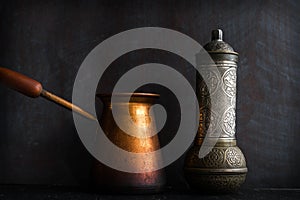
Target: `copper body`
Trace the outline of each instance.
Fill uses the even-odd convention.
[[[156,119],[151,119],[149,112],[150,107],[152,106],[155,100],[160,95],[145,93],[134,93],[131,98],[129,103],[125,103],[123,97],[130,94],[119,94],[118,98],[118,102],[113,105],[111,103],[111,95],[98,95],[101,99],[103,103],[103,111],[99,121],[102,128],[106,135],[110,140],[113,143],[119,147],[127,151],[137,153],[146,153],[158,150],[160,146],[157,134],[153,136],[144,138],[139,138],[125,133],[117,126],[112,115],[112,106],[118,106],[122,109],[129,109],[129,112],[134,123],[145,127],[155,131],[155,127],[151,127],[150,121]],[[93,176],[94,183],[98,189],[127,193],[149,193],[161,191],[165,183],[165,175],[163,170],[159,170],[151,172],[139,173],[129,173],[116,170],[106,166],[99,162],[95,162],[92,176]],[[132,165],[136,168],[144,168],[149,166]],[[145,134],[145,132],[141,133],[135,133],[136,135]],[[141,165],[146,165],[147,161],[146,161]],[[119,155],[111,155],[115,157]],[[129,130],[135,132],[136,130]]]

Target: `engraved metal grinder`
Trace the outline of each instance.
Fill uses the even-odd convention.
[[[186,179],[192,189],[208,192],[232,192],[238,189],[245,180],[247,171],[245,157],[237,145],[235,136],[236,104],[236,77],[238,55],[229,44],[225,43],[222,39],[222,30],[212,30],[212,41],[205,45],[204,48],[209,54],[215,63],[214,68],[204,61],[197,61],[198,66],[205,71],[204,75],[209,81],[205,83],[202,77],[197,76],[197,83],[196,88],[200,111],[199,125],[197,135],[193,145],[188,152],[186,156],[184,170]],[[215,139],[216,143],[208,144],[210,150],[202,159],[199,155],[200,148],[204,147],[205,136],[211,137],[211,139]],[[217,102],[215,107],[212,108],[211,103],[212,97]]]

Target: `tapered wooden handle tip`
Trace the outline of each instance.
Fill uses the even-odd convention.
[[[6,68],[0,67],[0,82],[8,87],[9,87],[27,96],[32,97],[39,97],[43,89],[41,83],[24,75]]]

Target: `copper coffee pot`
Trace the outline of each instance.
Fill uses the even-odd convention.
[[[158,138],[155,127],[153,127],[154,118],[150,116],[149,111],[150,108],[159,95],[147,93],[134,93],[132,94],[118,94],[118,101],[112,105],[110,95],[98,95],[103,102],[104,106],[103,112],[99,121],[106,135],[110,140],[113,143],[124,150],[135,153],[148,153],[159,149],[160,147]],[[163,170],[154,171],[142,173],[131,173],[123,172],[107,167],[96,160],[92,171],[93,181],[97,189],[104,190],[108,189],[114,192],[137,193],[142,193],[157,192],[161,190],[165,183],[165,175]],[[97,118],[79,107],[43,89],[41,83],[38,82],[26,76],[8,69],[0,67],[0,83],[1,83],[27,96],[35,98],[41,96],[55,103],[73,111],[91,120],[97,121]],[[130,116],[135,124],[145,127],[143,132],[134,129],[128,130],[132,133],[134,133],[138,136],[140,134],[146,134],[144,138],[134,137],[122,131],[116,124],[112,115],[112,106],[116,106],[125,109],[129,109]],[[133,170],[139,168],[152,167],[145,164],[137,164],[133,163]],[[123,97],[128,95],[132,97],[129,103],[124,101]],[[147,160],[144,161],[138,163],[147,163]],[[151,137],[147,137],[147,134],[151,134]],[[156,163],[152,159],[150,163]],[[119,155],[110,155],[114,157]]]
[[[160,146],[154,123],[150,123],[155,121],[154,117],[150,113],[150,109],[159,95],[150,93],[134,93],[132,94],[126,93],[115,94],[117,98],[117,102],[111,103],[111,95],[105,94],[96,95],[103,101],[103,111],[100,120],[100,124],[109,140],[117,146],[129,152],[136,153],[149,153],[160,149]],[[161,190],[165,184],[165,175],[163,170],[139,173],[130,173],[118,171],[102,164],[96,161],[94,167],[92,176],[95,184],[99,189],[112,191],[116,191],[124,193],[148,193],[157,192]],[[112,108],[113,106],[123,110],[128,109],[133,122],[137,126],[142,127],[142,129],[129,126],[129,132],[134,133],[135,136],[126,133],[118,127],[112,114]],[[137,171],[140,169],[150,168],[149,163],[155,164],[155,161],[149,162],[150,157],[141,162],[132,163],[132,171]],[[126,116],[119,116],[122,124],[128,123],[126,120]],[[129,102],[124,101],[126,96],[131,97]],[[119,155],[110,155],[114,157]]]

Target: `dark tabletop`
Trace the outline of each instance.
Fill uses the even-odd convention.
[[[169,190],[162,193],[156,194],[137,195],[129,194],[118,194],[106,193],[106,194],[93,191],[88,189],[69,187],[47,186],[35,186],[13,185],[2,185],[0,188],[0,200],[13,199],[28,199],[33,200],[56,199],[68,200],[69,199],[75,200],[79,199],[84,200],[112,200],[116,199],[120,200],[124,199],[143,200],[165,200],[169,199],[176,200],[189,200],[200,199],[204,200],[209,199],[220,199],[224,200],[231,199],[242,199],[244,200],[253,199],[257,200],[262,199],[272,199],[270,200],[279,199],[300,199],[300,189],[278,188],[265,188],[242,189],[237,192],[233,194],[203,194],[197,193],[190,191],[175,191]]]

